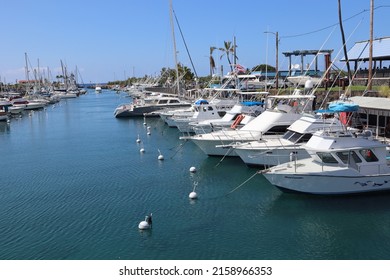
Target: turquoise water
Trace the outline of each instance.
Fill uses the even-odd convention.
[[[12,120],[10,124],[0,123],[1,178],[0,176],[0,259],[81,259],[167,259],[197,259],[201,260],[224,259],[390,259],[390,194],[348,197],[320,197],[282,193],[271,185],[260,175],[253,176],[257,170],[248,168],[237,158],[227,158],[220,162],[220,158],[207,157],[192,143],[179,141],[180,134],[177,129],[167,127],[160,119],[148,119],[145,127],[143,119],[114,119],[113,112],[117,105],[130,100],[109,90],[97,95],[92,90],[87,95],[61,102],[44,110]],[[149,212],[153,212],[153,230],[143,232],[138,230],[138,224]],[[195,184],[199,200],[190,201],[188,197]],[[159,150],[165,157],[164,161],[158,161]],[[193,174],[188,171],[194,165],[198,171]],[[147,135],[146,126],[150,126],[151,135]],[[143,147],[146,151],[143,155],[138,151]],[[138,134],[142,142],[136,143]]]

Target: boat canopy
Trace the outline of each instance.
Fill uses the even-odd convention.
[[[200,99],[196,101],[195,104],[196,105],[208,104],[210,103],[206,100],[204,99]]]
[[[264,105],[264,102],[254,101],[245,101],[241,102],[242,105],[249,106],[255,106]]]
[[[329,104],[328,109],[334,112],[354,112],[358,111],[359,107],[359,105],[353,103],[337,102],[338,103],[333,103]]]

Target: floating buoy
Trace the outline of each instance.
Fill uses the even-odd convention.
[[[149,126],[148,125],[147,130],[150,130],[152,128]]]
[[[140,153],[144,153],[145,151],[144,147],[143,149],[142,147],[140,150]]]
[[[190,199],[197,199],[197,193],[193,191],[193,192],[190,193],[189,196]]]
[[[141,230],[145,230],[150,229],[150,225],[145,221],[141,221],[138,226],[139,229]]]
[[[148,130],[147,135],[151,135],[151,132],[149,131]]]
[[[193,173],[197,172],[196,171],[196,167],[192,166],[193,167],[190,167],[189,171]]]
[[[164,160],[164,157],[161,153],[159,149],[158,151],[159,153],[158,160]]]
[[[141,141],[140,137],[139,139],[139,134],[138,137],[136,141],[138,143],[142,142]]]
[[[146,216],[144,221],[142,221],[139,223],[138,227],[140,230],[144,230],[151,229],[152,227],[152,212],[151,214]]]

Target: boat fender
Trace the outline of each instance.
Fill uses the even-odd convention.
[[[231,127],[232,129],[236,129],[236,128],[240,122],[244,119],[244,116],[241,114],[237,116],[235,120],[232,124]]]

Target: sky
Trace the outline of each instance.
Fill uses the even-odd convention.
[[[113,0],[109,1],[75,0],[58,1],[54,0],[11,0],[1,4],[0,78],[2,82],[11,83],[25,79],[25,54],[27,54],[29,68],[40,69],[46,76],[49,71],[53,78],[61,73],[61,60],[69,72],[75,72],[76,66],[84,83],[98,83],[124,79],[130,77],[157,76],[163,67],[175,68],[172,33],[170,18],[170,0]],[[281,52],[297,50],[333,49],[332,60],[339,61],[343,56],[340,30],[338,24],[338,0],[274,0],[270,1],[256,0],[172,0],[173,9],[179,23],[183,38],[176,22],[174,28],[177,58],[178,62],[188,67],[199,76],[206,76],[210,74],[209,63],[210,47],[224,47],[224,41],[232,41],[236,39],[238,63],[246,68],[251,68],[259,64],[267,64],[275,66],[275,32],[279,33],[279,70],[289,70],[288,61]],[[369,40],[370,0],[341,0],[344,30],[347,42],[347,49],[351,48],[356,41]],[[374,0],[374,38],[390,37],[390,0]],[[223,64],[224,74],[230,69],[225,56],[221,57],[222,53],[217,50],[212,53],[219,70]],[[304,63],[312,63],[313,57],[308,55]],[[193,67],[186,50],[185,41],[193,63]],[[297,58],[293,63],[299,63],[301,58]],[[324,64],[320,58],[320,67]]]

